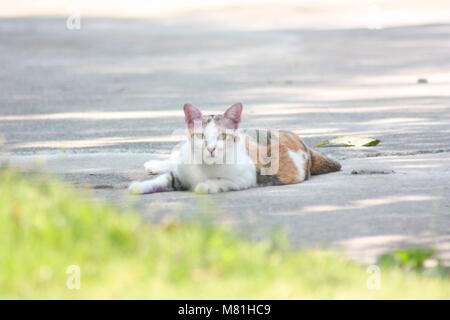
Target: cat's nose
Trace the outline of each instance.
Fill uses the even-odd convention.
[[[216,147],[207,147],[207,149],[211,154],[215,151]]]

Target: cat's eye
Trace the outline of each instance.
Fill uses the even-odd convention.
[[[221,133],[218,137],[219,140],[225,140],[227,137],[228,136],[224,133]]]

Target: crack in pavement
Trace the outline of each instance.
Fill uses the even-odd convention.
[[[410,156],[414,155],[431,154],[446,153],[450,152],[450,148],[448,149],[424,150],[406,151],[386,151],[373,153],[363,154],[357,154],[353,156],[349,157],[340,157],[339,160],[355,159],[362,158],[388,157],[393,156]]]

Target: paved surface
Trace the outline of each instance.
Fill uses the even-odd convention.
[[[96,197],[113,201],[123,207],[136,207],[147,220],[158,221],[169,218],[198,219],[197,207],[208,207],[218,221],[234,224],[248,236],[257,239],[278,228],[287,230],[294,246],[338,246],[360,261],[369,263],[378,254],[390,248],[423,245],[439,248],[442,258],[450,259],[450,25],[440,24],[398,27],[376,30],[362,29],[343,29],[315,30],[306,28],[255,30],[240,30],[194,20],[118,19],[84,19],[81,30],[67,31],[64,18],[0,18],[0,133],[4,139],[3,156],[24,167],[32,166],[46,155],[45,170],[55,172],[76,185],[90,187]],[[325,148],[324,152],[342,161],[343,172],[319,176],[305,183],[293,186],[273,187],[202,197],[183,192],[131,197],[126,194],[125,187],[131,179],[145,179],[142,163],[149,158],[163,158],[178,140],[171,132],[183,127],[181,107],[185,102],[191,102],[211,112],[222,110],[237,100],[244,103],[243,127],[267,127],[289,129],[298,133],[311,145],[336,135],[348,134],[369,135],[381,140],[380,146],[367,148]],[[417,84],[418,78],[427,78],[427,84]]]

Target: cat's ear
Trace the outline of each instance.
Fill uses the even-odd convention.
[[[194,127],[194,122],[197,121],[201,121],[202,119],[202,114],[200,110],[195,106],[191,104],[185,104],[183,108],[184,109],[185,117],[185,121],[188,127],[190,128]]]
[[[226,127],[230,129],[237,129],[239,125],[241,119],[241,115],[243,107],[241,103],[236,103],[229,107],[224,114],[225,126]]]

